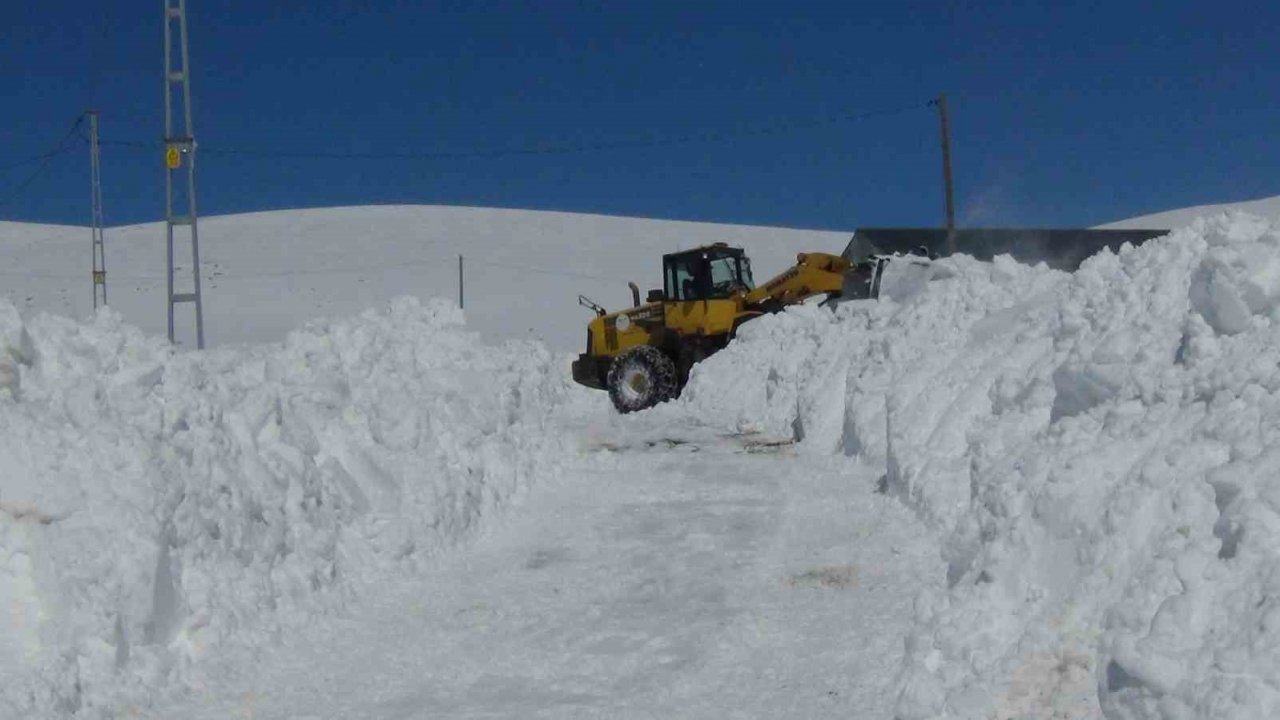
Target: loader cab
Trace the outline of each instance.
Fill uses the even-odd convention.
[[[728,298],[737,290],[746,291],[755,288],[749,259],[740,248],[732,248],[723,243],[663,256],[665,299],[669,301],[681,301],[704,300]]]

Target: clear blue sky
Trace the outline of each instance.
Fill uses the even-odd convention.
[[[1280,7],[1274,3],[970,2],[571,2],[560,0],[438,3],[389,0],[188,0],[192,58],[201,214],[367,203],[418,203],[513,207],[817,228],[943,223],[937,116],[924,102],[945,91],[951,106],[958,216],[962,225],[1087,225],[1173,207],[1280,195],[1280,52],[1275,48]],[[97,0],[9,0],[0,11],[0,219],[88,224],[88,152],[80,146],[60,156],[16,198],[12,193],[37,165],[8,166],[54,147],[80,111],[99,108],[104,140],[156,143],[155,151],[117,145],[104,148],[105,213],[109,226],[162,218],[162,3]],[[397,159],[279,157],[273,154],[439,154],[601,146],[581,152]],[[831,123],[823,119],[916,105],[900,114]]]

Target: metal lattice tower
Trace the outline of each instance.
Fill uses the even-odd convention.
[[[100,306],[107,306],[107,295],[104,246],[104,227],[101,190],[100,159],[100,150],[98,128],[98,112],[91,110],[86,113],[89,119],[90,129],[92,243],[93,265],[92,275],[93,287],[93,306],[95,310]]]
[[[193,128],[189,70],[188,36],[185,7],[187,0],[164,0],[165,20],[165,88],[166,208],[168,276],[168,335],[170,342],[175,342],[175,306],[180,303],[194,303],[197,347],[203,350],[204,342],[198,240],[195,171],[196,147]],[[191,292],[175,292],[174,242],[176,228],[189,229],[193,288]],[[181,134],[176,133],[173,113],[174,93],[180,94],[183,127]],[[181,205],[178,195],[186,195],[186,213],[175,212],[175,204]],[[186,164],[186,183],[175,183],[175,177]],[[176,51],[181,64],[175,68],[175,24],[178,47]]]

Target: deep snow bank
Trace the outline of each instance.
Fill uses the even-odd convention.
[[[960,256],[937,263],[933,282],[899,281],[881,303],[846,304],[833,313],[805,307],[745,327],[741,341],[697,368],[682,404],[737,427],[796,433],[810,451],[845,453],[884,468],[883,485],[940,530],[949,567],[947,592],[921,597],[901,677],[898,712],[901,717],[1179,717],[1254,718],[1280,715],[1280,231],[1256,217],[1222,214],[1141,246],[1096,256],[1071,275],[1001,260],[985,265]]]
[[[0,716],[41,717],[73,712],[104,717],[160,688],[179,686],[187,669],[216,645],[253,646],[279,627],[336,602],[390,568],[418,560],[466,535],[486,513],[508,501],[538,473],[549,472],[563,450],[543,425],[568,388],[559,363],[534,342],[485,347],[466,329],[455,305],[406,299],[348,321],[311,323],[281,345],[176,355],[164,341],[143,336],[108,310],[86,325],[47,315],[24,322],[7,302],[0,302],[0,607]]]

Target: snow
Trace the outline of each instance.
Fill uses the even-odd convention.
[[[478,209],[347,208],[209,219],[210,351],[176,350],[163,340],[162,274],[147,277],[157,226],[108,233],[113,308],[89,317],[87,283],[57,274],[87,244],[76,229],[5,225],[9,302],[0,298],[0,604],[0,717],[539,717],[1256,718],[1280,716],[1280,227],[1266,216],[1223,212],[1198,219],[1158,240],[1093,257],[1072,274],[998,258],[891,264],[880,300],[801,306],[748,323],[730,347],[696,367],[681,399],[632,416],[613,415],[605,396],[569,384],[566,365],[589,316],[570,304],[580,290],[616,306],[628,302],[624,276],[669,249],[722,239],[747,245],[762,275],[800,249],[839,249],[843,236]],[[493,280],[469,277],[466,315],[451,300],[458,247],[517,267]],[[80,321],[37,311],[62,308]]]
[[[766,449],[752,438],[728,437],[702,426],[669,424],[640,416],[617,423],[599,408],[579,415],[566,429],[591,435],[573,469],[529,498],[518,517],[398,589],[371,599],[356,617],[330,617],[279,643],[249,678],[219,667],[186,703],[159,707],[154,717],[373,718],[465,717],[649,718],[889,716],[894,698],[882,691],[893,679],[910,619],[900,600],[940,577],[939,561],[909,512],[830,459],[796,457],[787,446]]]
[[[913,282],[880,303],[847,303],[831,314],[809,306],[751,324],[737,343],[697,368],[684,398],[685,412],[721,418],[735,428],[777,433],[792,427],[812,452],[847,454],[883,466],[883,488],[941,534],[948,586],[920,598],[901,676],[896,713],[902,718],[997,717],[1270,717],[1280,714],[1280,639],[1274,615],[1280,524],[1275,446],[1280,419],[1280,305],[1277,301],[1280,231],[1260,217],[1224,214],[1198,221],[1155,242],[1093,257],[1072,275],[998,258],[988,265],[960,256],[939,261],[925,293]]]
[[[201,218],[199,225],[206,346],[278,341],[314,316],[347,317],[401,296],[458,298],[458,255],[464,256],[464,302],[469,326],[487,340],[539,339],[555,351],[582,351],[589,312],[576,304],[580,292],[613,311],[632,304],[627,281],[639,283],[641,291],[661,286],[661,254],[723,240],[748,250],[760,279],[782,271],[802,251],[842,252],[851,232],[831,232],[614,217],[556,212],[432,206],[364,206],[277,211]],[[47,312],[87,319],[93,306],[89,228],[0,222],[0,294],[26,313]],[[108,301],[126,320],[150,335],[167,335],[165,225],[153,223],[105,230]],[[191,305],[178,305],[175,335],[185,347],[194,347],[194,314]],[[179,241],[176,251],[178,293],[190,286],[190,251]]]
[[[167,343],[124,325],[111,310],[84,324],[45,314],[17,325],[12,307],[3,303],[5,352],[17,359],[18,374],[0,408],[0,533],[0,591],[12,611],[0,616],[0,656],[11,671],[20,664],[29,672],[10,674],[0,698],[8,716],[79,710],[90,716],[135,701],[227,643],[266,643],[273,632],[382,579],[380,572],[393,563],[400,572],[466,538],[488,517],[526,490],[531,478],[553,472],[566,450],[543,425],[568,388],[558,360],[537,344],[517,340],[491,348],[466,329],[456,305],[405,298],[350,320],[311,322],[278,344],[200,353],[173,352]]]
[[[1227,212],[1243,212],[1275,222],[1280,222],[1280,195],[1249,201],[1188,207],[1131,218],[1102,225],[1099,227],[1120,229],[1131,228],[1179,228],[1190,224],[1200,217],[1212,216]]]

